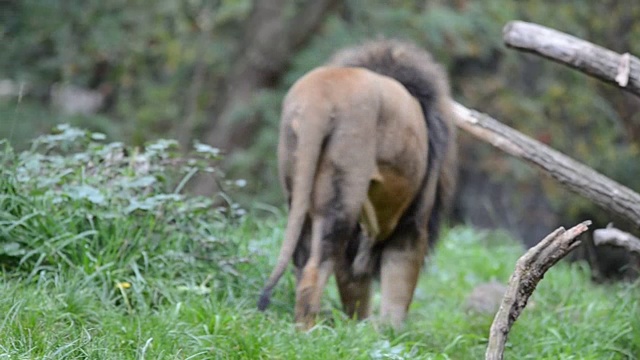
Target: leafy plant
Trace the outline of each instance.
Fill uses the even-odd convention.
[[[0,162],[0,265],[4,270],[33,280],[63,271],[74,271],[105,285],[109,293],[117,295],[125,284],[137,284],[148,292],[141,301],[155,301],[145,275],[149,274],[188,288],[196,281],[190,274],[194,268],[207,269],[207,284],[222,280],[233,283],[239,276],[236,266],[250,260],[238,257],[238,244],[220,237],[226,228],[242,222],[244,210],[232,201],[227,191],[242,185],[242,181],[227,181],[216,165],[222,159],[218,150],[203,144],[195,144],[193,151],[186,157],[179,156],[176,141],[160,140],[147,144],[144,149],[126,147],[121,143],[103,143],[104,135],[61,124],[53,133],[35,139],[30,150],[17,154],[6,144]],[[197,173],[206,173],[215,177],[222,190],[210,198],[185,196],[181,193],[189,179]]]

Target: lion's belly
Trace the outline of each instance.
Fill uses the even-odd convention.
[[[374,209],[379,230],[379,234],[376,237],[375,242],[383,241],[391,235],[401,217],[415,196],[418,190],[418,184],[413,180],[408,179],[392,169],[383,167],[379,169],[379,178],[372,181],[368,192],[368,197]]]
[[[378,133],[377,172],[372,177],[368,193],[368,198],[374,209],[379,230],[374,242],[383,241],[391,235],[403,215],[420,190],[425,175],[428,152],[427,148],[426,129],[420,114],[414,114],[418,121],[419,126],[411,126],[412,122],[404,123],[396,118],[395,127],[385,128]]]

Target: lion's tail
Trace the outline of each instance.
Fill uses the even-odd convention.
[[[298,244],[309,208],[317,166],[328,130],[329,118],[318,121],[304,121],[299,123],[309,126],[318,126],[318,129],[302,129],[297,132],[297,147],[294,168],[296,174],[291,192],[291,202],[285,235],[276,265],[265,285],[257,304],[259,310],[263,311],[269,305],[272,291],[286,269]],[[305,114],[309,116],[317,115],[322,116],[318,114]],[[295,116],[301,116],[297,112]]]
[[[428,224],[429,244],[433,245],[438,236],[440,219],[443,212],[447,211],[452,202],[456,183],[456,166],[455,127],[452,120],[453,114],[445,70],[433,60],[429,53],[413,44],[400,41],[383,39],[371,41],[359,46],[339,51],[330,61],[330,65],[363,67],[380,74],[393,78],[402,84],[420,103],[428,131],[429,161],[428,159],[426,182],[435,176],[438,182],[431,215]]]

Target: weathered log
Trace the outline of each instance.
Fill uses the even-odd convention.
[[[624,217],[640,228],[640,195],[628,188],[612,180],[589,167],[505,125],[485,114],[467,108],[457,103],[453,105],[457,116],[455,120],[457,126],[481,140],[487,142],[509,154],[532,163],[572,191],[583,196],[597,204],[605,210]]]
[[[486,360],[502,360],[506,343],[510,329],[525,307],[529,298],[539,282],[550,268],[581,243],[576,237],[586,231],[592,221],[586,221],[566,231],[563,227],[558,228],[535,246],[527,251],[517,262],[501,304],[492,324],[490,331],[489,343],[485,355]]]
[[[633,94],[640,96],[640,59],[627,53],[621,54],[559,31],[536,24],[519,21],[511,21],[503,29],[503,39],[506,45],[515,49],[533,53],[577,69],[606,82],[612,83]]]
[[[594,230],[593,235],[594,244],[598,246],[606,244],[617,246],[625,248],[631,252],[634,252],[640,255],[640,239],[637,237],[631,234],[615,228],[610,224],[607,228]]]

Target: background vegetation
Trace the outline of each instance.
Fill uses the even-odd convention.
[[[265,277],[273,265],[284,227],[282,214],[245,214],[229,200],[229,193],[219,193],[213,207],[210,198],[181,195],[183,180],[195,170],[217,170],[218,155],[206,146],[198,146],[188,158],[176,158],[170,141],[148,143],[144,152],[104,140],[102,135],[64,126],[55,133],[35,139],[33,148],[18,155],[5,143],[0,162],[0,357],[10,359],[273,359],[482,359],[493,314],[471,311],[465,299],[476,285],[490,281],[506,282],[524,248],[504,233],[479,231],[464,227],[447,229],[418,286],[406,327],[398,332],[381,326],[376,320],[357,322],[346,319],[339,309],[339,297],[334,283],[328,286],[319,325],[308,333],[297,332],[292,324],[293,274],[288,272],[276,292],[272,306],[263,314],[254,305]],[[596,285],[589,280],[589,271],[582,263],[562,263],[552,269],[541,283],[530,304],[513,329],[505,356],[516,359],[636,359],[640,351],[640,290],[636,284],[624,283]],[[217,175],[221,184],[236,184]]]
[[[230,172],[249,181],[241,203],[282,204],[274,163],[280,100],[286,90],[300,75],[323,62],[337,48],[376,36],[398,37],[413,40],[431,51],[450,73],[454,97],[465,105],[487,112],[526,133],[582,161],[633,188],[639,188],[638,139],[640,132],[640,102],[631,96],[557,64],[505,49],[501,41],[501,29],[509,19],[529,20],[567,32],[621,52],[640,53],[637,42],[630,41],[640,35],[640,10],[633,1],[465,1],[413,0],[360,2],[355,0],[274,0],[255,2],[248,0],[157,0],[152,7],[145,1],[23,0],[0,3],[0,38],[4,46],[0,59],[0,78],[12,81],[13,86],[0,103],[0,136],[11,140],[17,149],[24,149],[31,136],[49,130],[54,123],[68,122],[104,132],[108,138],[137,145],[159,137],[176,138],[185,149],[196,139],[224,150]],[[483,226],[502,227],[531,243],[559,224],[592,218],[600,225],[612,220],[589,203],[569,194],[528,167],[462,135],[462,180],[457,219]],[[72,86],[103,98],[95,112],[64,111],[66,98],[59,95]],[[195,191],[203,195],[214,191],[213,181],[196,181]]]
[[[273,262],[283,231],[282,200],[275,173],[275,148],[280,101],[287,88],[306,71],[322,63],[335,49],[377,36],[408,38],[430,50],[449,72],[454,99],[482,111],[586,163],[631,188],[639,189],[640,102],[635,98],[557,64],[505,49],[500,32],[507,20],[522,19],[557,28],[620,52],[639,54],[640,12],[635,0],[573,1],[313,0],[9,0],[0,2],[0,330],[0,358],[454,358],[479,358],[484,351],[491,316],[466,312],[464,299],[475,285],[492,279],[505,282],[523,248],[502,232],[485,232],[460,226],[448,229],[419,286],[407,328],[396,333],[373,322],[355,323],[340,315],[335,287],[330,285],[322,325],[309,334],[296,333],[291,325],[293,279],[288,274],[266,315],[254,311],[255,296]],[[640,332],[637,284],[592,284],[591,276],[613,274],[635,262],[623,252],[605,258],[588,245],[581,255],[592,263],[559,264],[542,282],[533,302],[514,329],[507,355],[512,358],[628,359],[640,355]],[[612,219],[610,215],[566,191],[531,168],[461,134],[461,185],[453,221],[493,228],[500,227],[530,245],[554,228],[590,218],[600,227]]]

